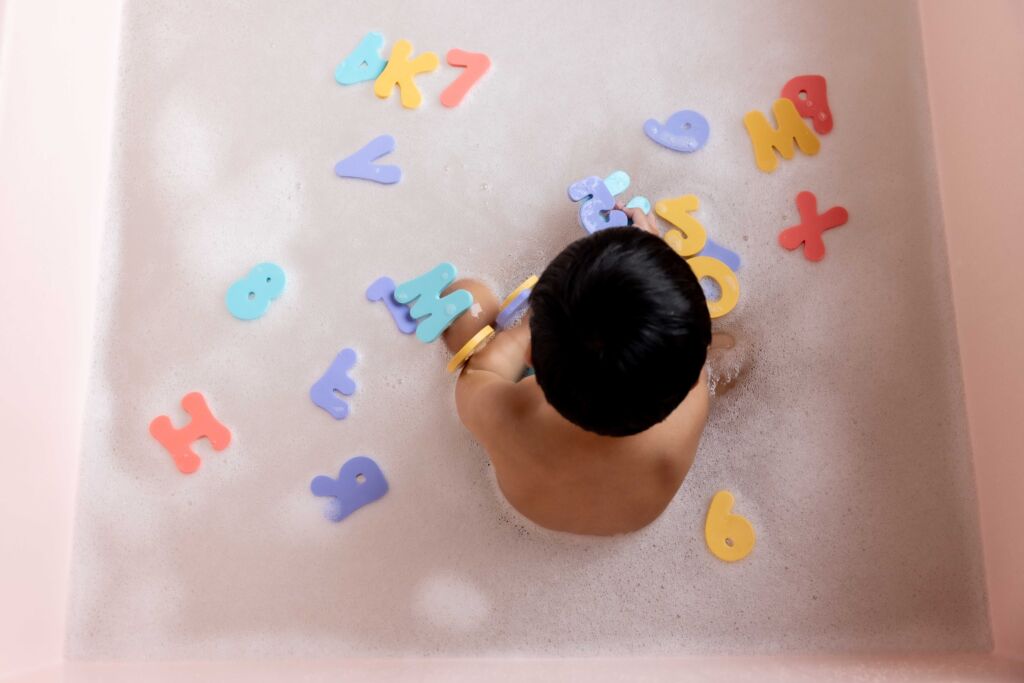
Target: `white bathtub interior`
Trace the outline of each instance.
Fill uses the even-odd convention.
[[[990,645],[974,493],[916,10],[912,2],[649,3],[636,13],[610,3],[449,3],[432,6],[323,1],[286,3],[127,2],[125,7],[109,223],[103,250],[97,344],[88,401],[75,530],[67,654],[80,660],[407,655],[644,655],[729,653],[984,650]],[[581,233],[564,190],[573,180],[618,169],[633,175],[631,191],[654,199],[697,193],[701,219],[716,240],[742,254],[740,305],[715,326],[736,335],[742,374],[731,391],[716,397],[695,465],[666,514],[638,533],[605,540],[542,531],[512,511],[496,491],[486,456],[458,422],[443,349],[399,334],[382,306],[368,303],[362,292],[379,275],[408,279],[446,260],[506,293]],[[798,156],[767,175],[756,168],[741,118],[752,108],[767,112],[786,80],[806,72],[826,75],[835,125],[815,157]],[[425,104],[415,111],[373,96],[371,83],[339,86],[333,69],[369,30],[441,55],[441,69],[417,78]],[[220,454],[200,444],[201,470],[183,477],[146,428],[157,414],[183,424],[179,400],[200,390],[234,437]],[[340,523],[327,522],[308,482],[362,453],[374,457],[389,479],[390,493]],[[702,524],[709,499],[718,489],[730,490],[759,535],[754,553],[736,565],[719,562],[705,548]],[[794,196],[804,189],[850,212],[849,224],[826,233],[827,256],[818,264],[777,246],[778,231],[798,221]],[[236,321],[223,306],[226,287],[262,260],[281,264],[289,277],[285,292],[257,322]],[[381,133],[394,135],[404,179],[393,187],[334,177],[333,164]],[[337,423],[309,401],[308,390],[340,348],[359,351],[351,416]],[[684,108],[698,109],[712,125],[708,146],[689,156],[661,148],[643,136],[642,123]],[[437,98],[458,72],[442,62],[454,47],[489,53],[494,66],[457,109],[446,109]]]

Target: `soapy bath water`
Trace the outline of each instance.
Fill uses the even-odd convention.
[[[580,23],[594,3],[495,3],[477,8],[327,2],[224,4],[163,0],[126,6],[111,214],[77,513],[68,648],[73,658],[339,657],[349,655],[560,655],[869,650],[984,649],[989,643],[971,474],[914,2],[864,4],[855,13],[811,2],[650,3],[606,22]],[[717,392],[695,464],[671,506],[650,527],[620,538],[586,538],[546,532],[520,517],[501,498],[485,455],[457,420],[444,350],[398,333],[384,306],[365,301],[365,287],[383,274],[402,282],[446,260],[505,294],[581,233],[565,191],[570,182],[619,169],[632,175],[631,191],[655,200],[693,192],[702,200],[698,216],[718,242],[742,254],[740,305],[715,327],[736,334],[735,353],[712,363]],[[417,78],[425,104],[414,112],[373,96],[371,83],[340,87],[331,76],[339,61],[371,30],[442,55],[452,47],[488,52],[494,66],[455,110],[436,100],[458,72],[446,66]],[[771,175],[758,172],[740,119],[751,108],[767,111],[789,77],[810,72],[826,74],[836,123],[817,156],[784,161]],[[161,413],[180,426],[179,400],[198,389],[234,436],[223,453],[198,444],[202,465],[195,475],[181,476],[145,427]],[[373,457],[388,479],[388,494],[333,525],[309,484],[359,453]],[[826,260],[813,264],[777,246],[777,231],[798,221],[794,198],[803,189],[850,210],[850,223],[826,234]],[[717,490],[728,489],[758,534],[748,558],[729,566],[710,555],[703,542],[704,513]],[[224,307],[224,291],[254,265],[267,260],[286,270],[287,289],[256,322],[236,321]],[[359,352],[350,416],[337,422],[309,401],[308,390],[340,348]],[[335,177],[333,165],[380,134],[394,135],[402,182],[389,186]],[[707,146],[681,155],[648,141],[641,124],[684,108],[700,110],[712,127]],[[633,49],[622,36],[642,36],[643,49]]]

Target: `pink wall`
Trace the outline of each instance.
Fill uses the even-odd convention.
[[[119,1],[0,0],[0,253],[4,259],[4,287],[0,288],[0,387],[0,430],[6,466],[0,479],[0,517],[6,521],[0,541],[0,676],[61,661],[72,514],[84,390],[91,342],[98,242],[109,148]],[[1015,0],[989,0],[963,15],[965,5],[955,0],[926,0],[921,5],[932,105],[983,528],[996,652],[1024,659],[1024,548],[1019,529],[1024,516],[1024,401],[1024,321],[1017,292],[1024,290],[1019,254],[1024,253],[1024,230],[1011,216],[1024,189],[1024,6]]]
[[[1018,0],[990,0],[974,4],[955,0],[922,0],[920,4],[934,132],[969,419],[980,510],[995,653],[1024,659],[1024,443],[1024,291],[1022,197],[1024,193],[1024,4]]]
[[[0,65],[0,257],[3,261],[3,285],[0,289],[0,431],[4,468],[0,475],[0,628],[0,674],[55,663],[62,659],[74,498],[84,390],[91,348],[98,240],[108,157],[119,2],[107,0],[76,3],[57,0],[11,0],[3,7]]]

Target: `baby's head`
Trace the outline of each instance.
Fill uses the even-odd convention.
[[[692,270],[662,239],[637,228],[605,229],[568,245],[545,269],[531,295],[532,366],[547,400],[564,418],[589,431],[608,436],[625,436],[642,432],[665,419],[681,402],[699,379],[711,337],[710,319],[704,293]]]

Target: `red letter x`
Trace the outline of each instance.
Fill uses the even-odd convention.
[[[817,214],[817,200],[813,192],[803,191],[798,194],[796,201],[801,220],[800,224],[786,228],[779,234],[779,244],[789,250],[796,249],[800,244],[804,243],[804,257],[812,261],[821,261],[825,254],[825,246],[821,235],[825,230],[840,226],[848,221],[848,211],[840,206],[834,207],[822,214]]]

